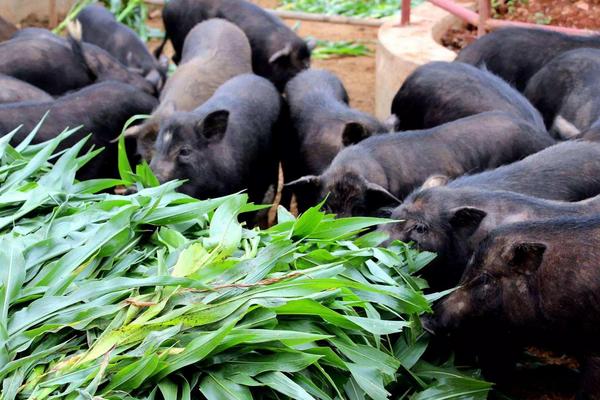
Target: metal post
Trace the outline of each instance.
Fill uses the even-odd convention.
[[[57,13],[56,0],[49,0],[49,22],[50,28],[55,28],[58,24],[58,17]]]
[[[410,22],[411,4],[411,0],[402,0],[401,5],[401,21],[400,25],[403,26],[408,25]]]
[[[478,0],[479,8],[478,37],[484,36],[486,32],[487,22],[490,17],[491,10],[490,5],[491,0]]]

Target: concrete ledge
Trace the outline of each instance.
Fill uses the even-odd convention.
[[[13,24],[17,24],[26,19],[31,19],[41,21],[46,21],[49,19],[50,11],[50,0],[0,0],[0,15],[5,19]],[[56,0],[56,10],[58,15],[64,17],[76,1],[77,0]]]
[[[376,98],[375,113],[378,118],[385,119],[390,115],[390,107],[394,96],[408,75],[417,67],[431,61],[452,61],[457,56],[454,52],[442,46],[439,42],[443,34],[452,26],[461,24],[460,19],[428,2],[426,2],[412,9],[410,25],[403,27],[396,26],[396,21],[388,21],[380,29],[378,33],[378,43],[376,53]]]

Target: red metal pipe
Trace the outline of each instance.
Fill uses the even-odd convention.
[[[490,0],[479,0],[479,5],[478,10],[479,14],[478,27],[478,37],[485,35],[486,31],[487,22],[490,18],[491,11]]]
[[[411,0],[402,0],[401,5],[401,21],[400,25],[403,26],[408,25],[410,22],[411,6]]]
[[[451,0],[428,0],[433,4],[453,14],[467,22],[477,27],[479,18],[478,14],[471,10],[461,6],[457,4]]]

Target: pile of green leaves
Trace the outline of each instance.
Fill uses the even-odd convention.
[[[419,253],[399,242],[389,249],[377,247],[385,238],[377,231],[358,236],[363,231],[385,221],[372,218],[335,219],[313,207],[297,218],[281,207],[278,211],[278,224],[266,230],[250,229],[238,222],[238,215],[262,208],[248,203],[245,193],[201,201],[176,192],[179,181],[159,185],[145,164],[133,171],[121,151],[119,162],[122,179],[76,180],[76,171],[88,162],[98,151],[84,151],[84,142],[52,155],[72,129],[45,143],[30,144],[35,132],[15,148],[9,144],[11,134],[0,140],[0,399],[223,399],[398,399],[410,396],[415,399],[485,398],[491,385],[450,366],[433,366],[420,359],[428,344],[418,318],[438,295],[423,295],[424,280],[412,276],[432,258],[432,253]],[[114,195],[111,188],[136,181],[137,192],[129,195]]]
[[[281,9],[331,15],[339,15],[351,17],[374,18],[382,18],[392,16],[399,12],[400,0],[365,0],[361,1],[349,0],[281,0]],[[425,0],[414,0],[410,3],[415,6],[423,2]]]
[[[314,59],[329,59],[335,57],[351,57],[368,56],[373,52],[364,44],[353,41],[339,41],[317,40],[315,49],[312,51],[311,56]]]

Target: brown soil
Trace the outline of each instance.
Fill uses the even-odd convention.
[[[493,11],[493,18],[500,19],[525,22],[547,25],[559,26],[593,30],[600,30],[600,0],[499,0]],[[463,25],[462,27],[452,28],[442,37],[441,41],[444,46],[456,52],[465,47],[477,38],[477,28],[471,25]]]
[[[372,51],[371,56],[334,58],[323,60],[313,60],[312,67],[327,69],[335,73],[343,82],[349,94],[352,106],[366,112],[374,113],[375,107],[375,61],[374,52],[378,28],[316,22],[289,20],[284,21],[291,27],[298,25],[298,32],[301,37],[313,37],[317,39],[334,41],[349,40],[361,42],[368,46]],[[274,8],[277,4],[277,0],[257,0],[253,2],[265,7]],[[162,22],[159,14],[153,13],[154,18],[150,19],[148,24],[153,27],[162,27]],[[160,42],[155,40],[150,43],[150,47],[155,48]],[[172,54],[172,49],[167,45],[165,52],[168,56]]]
[[[496,9],[496,18],[535,23],[594,30],[600,29],[600,0],[501,0],[499,5]]]

